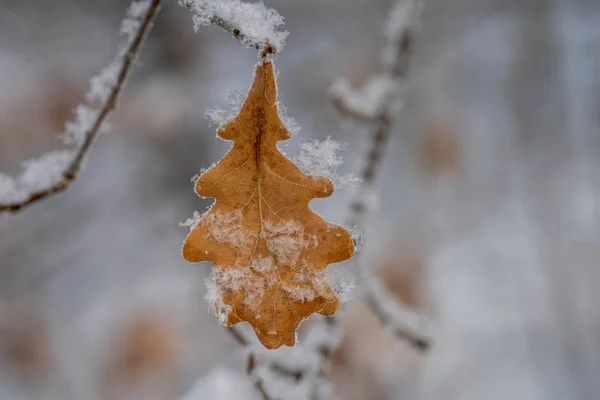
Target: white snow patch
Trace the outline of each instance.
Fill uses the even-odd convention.
[[[252,48],[261,48],[268,44],[273,45],[279,52],[283,49],[288,32],[283,30],[284,19],[276,10],[266,7],[263,2],[248,3],[237,0],[181,0],[180,3],[194,11],[193,23],[196,30],[202,25],[209,25],[215,23],[217,19],[223,24],[239,31],[238,38],[245,47]]]
[[[338,152],[346,150],[348,146],[347,143],[339,143],[333,140],[328,136],[323,142],[317,139],[304,141],[300,144],[301,152],[293,161],[305,174],[316,176],[324,176],[332,180],[335,186],[339,189],[345,189],[358,186],[361,180],[352,174],[347,174],[340,177],[337,173],[337,169],[343,162],[341,157]]]

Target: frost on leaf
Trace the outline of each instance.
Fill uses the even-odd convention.
[[[339,300],[328,281],[325,269],[328,264],[346,260],[354,254],[354,248],[350,233],[340,226],[330,224],[309,209],[309,203],[313,198],[330,196],[334,189],[330,180],[324,177],[306,175],[277,149],[277,142],[291,137],[279,115],[276,97],[276,85],[271,62],[257,66],[255,78],[247,99],[236,118],[217,129],[221,138],[234,141],[234,145],[224,159],[204,173],[196,182],[196,191],[200,196],[216,198],[214,206],[195,223],[183,246],[183,257],[190,262],[213,261],[214,269],[207,283],[209,290],[207,297],[214,303],[215,311],[227,326],[247,320],[254,328],[265,348],[295,345],[295,330],[303,319],[316,312],[326,315],[333,315],[339,309]]]
[[[295,164],[304,172],[311,175],[322,175],[332,180],[337,189],[344,189],[356,187],[360,184],[361,179],[349,173],[340,177],[337,173],[337,169],[342,163],[342,158],[336,153],[347,149],[347,143],[341,144],[331,139],[331,137],[327,137],[325,141],[313,140],[309,140],[300,144],[301,152],[294,160]]]

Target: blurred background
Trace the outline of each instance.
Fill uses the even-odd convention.
[[[403,111],[399,113],[377,186],[377,206],[370,215],[361,261],[376,269],[399,301],[430,316],[436,326],[434,345],[425,356],[409,349],[390,351],[394,344],[363,305],[351,301],[344,325],[347,334],[335,357],[331,375],[340,399],[589,400],[600,399],[600,294],[600,8],[598,0],[426,0]],[[190,178],[225,154],[230,144],[218,139],[202,115],[208,107],[225,104],[230,91],[248,89],[257,56],[216,27],[204,27],[194,35],[189,12],[170,0],[163,8],[112,121],[113,131],[99,138],[78,181],[65,193],[13,215],[0,215],[0,399],[255,399],[244,373],[243,353],[221,327],[203,297],[210,265],[185,263],[179,252],[188,230],[178,224],[210,203],[195,196]],[[54,0],[0,0],[0,170],[17,175],[22,161],[61,146],[57,135],[87,88],[88,80],[111,60],[119,42],[118,27],[128,1]],[[337,78],[345,76],[358,86],[378,70],[383,26],[392,0],[268,0],[285,17],[290,34],[286,50],[276,56],[281,100],[302,127],[300,136],[349,143],[341,173],[356,171],[369,143],[369,127],[342,120],[327,102],[327,88]],[[311,206],[331,221],[344,221],[348,193],[337,193],[329,199],[314,200]],[[288,155],[298,154],[298,137],[282,147]],[[344,271],[344,263],[328,267]]]

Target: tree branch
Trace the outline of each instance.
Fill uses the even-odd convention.
[[[385,82],[372,89],[368,99],[354,99],[350,102],[344,101],[344,97],[335,96],[341,92],[333,90],[335,107],[344,115],[353,117],[357,114],[374,116],[366,122],[373,126],[370,145],[366,155],[366,160],[359,175],[367,189],[356,193],[349,205],[348,225],[362,227],[369,208],[365,194],[373,185],[381,166],[393,127],[394,116],[398,114],[399,104],[402,100],[400,90],[407,78],[409,67],[414,51],[414,40],[423,0],[399,0],[391,10],[386,32],[387,40],[383,60],[385,69],[375,82]],[[393,326],[391,330],[399,340],[406,341],[419,351],[427,351],[430,346],[429,339],[402,327],[400,323],[393,321],[394,316],[387,313],[380,297],[375,295],[372,282],[379,280],[363,268],[360,268],[365,289],[363,295],[367,304],[383,325],[387,327]],[[373,103],[377,104],[377,108],[361,112],[360,103],[367,105]],[[378,290],[383,289],[382,285],[375,284]]]
[[[117,66],[115,79],[107,93],[102,93],[102,100],[92,122],[78,120],[74,124],[87,124],[83,132],[69,132],[82,136],[72,159],[66,166],[56,181],[47,187],[30,192],[17,201],[0,202],[0,213],[5,211],[16,212],[32,204],[66,190],[77,177],[82,167],[83,162],[90,150],[93,143],[102,129],[104,123],[109,114],[116,108],[119,97],[124,87],[130,72],[157,15],[160,9],[162,0],[146,0],[148,1],[133,2],[121,28],[128,35],[128,42],[124,48],[120,50],[111,67]],[[89,100],[97,98],[98,93],[94,93],[94,81],[92,81],[92,88],[88,96]],[[135,31],[127,31],[126,23],[138,25]],[[88,112],[93,110],[85,108]]]
[[[215,25],[231,35],[246,47],[255,49],[263,60],[268,55],[280,52],[283,48],[288,32],[280,29],[284,24],[283,19],[274,9],[267,8],[261,3],[248,3],[240,2],[234,4],[239,10],[233,10],[231,2],[208,0],[180,0],[179,3],[194,13],[194,26],[196,30],[201,25]],[[250,14],[260,21],[259,27],[252,21],[244,14]]]
[[[371,78],[363,89],[353,90],[347,80],[340,80],[334,83],[330,92],[331,102],[341,116],[353,119],[372,126],[371,139],[365,162],[359,175],[364,184],[363,189],[355,194],[349,204],[349,214],[346,225],[362,227],[369,210],[368,197],[381,166],[393,127],[394,116],[398,113],[398,105],[401,100],[400,89],[407,77],[410,62],[413,54],[415,33],[423,0],[398,0],[390,12],[386,32],[386,44],[383,56],[384,72]],[[406,326],[406,314],[392,298],[378,278],[371,276],[371,272],[359,265],[364,290],[362,294],[363,300],[384,327],[402,343],[406,343],[419,352],[426,352],[430,347],[430,339],[425,335],[416,332]],[[338,336],[338,340],[325,339],[320,347],[321,361],[318,377],[325,377],[331,362],[331,357],[338,346],[340,333],[338,315],[317,321],[318,328],[324,331],[323,337],[329,338]],[[316,380],[312,392],[313,399],[320,399],[317,385],[320,381]],[[356,255],[353,262],[358,263]]]

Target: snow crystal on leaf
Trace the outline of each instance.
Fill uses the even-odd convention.
[[[215,126],[219,127],[233,120],[239,113],[248,95],[248,91],[233,90],[228,97],[228,103],[226,108],[216,107],[208,109],[204,115],[210,122],[210,126],[216,125]]]
[[[352,227],[346,227],[346,229],[350,232],[353,243],[355,248],[355,252],[357,253],[361,251],[364,245],[364,235],[363,231],[356,226]]]
[[[207,288],[207,293],[206,298],[212,306],[218,305],[218,308],[224,308],[223,297],[229,292],[240,292],[244,294],[244,305],[254,310],[258,310],[260,306],[265,290],[277,283],[276,274],[274,274],[274,265],[268,259],[258,260],[254,260],[251,265],[240,268],[228,268],[219,266],[215,266],[212,271],[211,276],[206,280]],[[262,274],[257,276],[255,273],[255,268],[262,269]]]
[[[343,304],[351,299],[353,290],[357,287],[355,280],[353,277],[346,278],[342,277],[336,272],[335,272],[328,275],[328,282],[334,292],[338,297]]]
[[[266,219],[261,235],[267,242],[267,247],[270,253],[274,255],[279,264],[294,266],[297,262],[300,255],[303,250],[309,247],[315,247],[317,244],[317,237],[304,234],[302,227],[299,224],[292,220],[280,224],[276,224]]]
[[[251,267],[256,271],[262,273],[267,273],[274,272],[276,268],[273,258],[270,256],[265,257],[259,256],[252,260]]]
[[[300,144],[301,152],[293,161],[304,173],[315,176],[324,176],[332,180],[337,189],[345,189],[358,186],[362,180],[352,174],[348,174],[341,176],[337,175],[337,169],[343,162],[341,156],[337,152],[346,150],[348,146],[347,143],[339,143],[333,140],[328,136],[323,142],[317,139],[313,140],[307,140]]]
[[[201,222],[204,215],[208,213],[212,208],[214,204],[212,204],[207,207],[201,213],[197,211],[194,211],[191,217],[182,222],[179,223],[179,226],[184,227],[189,227],[190,229],[191,230],[195,228]]]
[[[189,227],[190,229],[194,229],[200,223],[202,216],[198,211],[194,211],[192,217],[189,218],[185,221],[178,224],[182,227]]]
[[[213,213],[206,213],[202,218],[200,223],[206,226],[211,237],[216,241],[221,243],[225,243],[241,251],[247,252],[248,245],[254,241],[256,234],[244,228],[242,223],[243,216],[241,211],[227,213],[217,211]]]
[[[283,285],[283,288],[290,298],[297,301],[304,302],[308,302],[313,301],[316,295],[314,289],[308,286],[304,287],[295,285],[293,286]]]
[[[333,141],[329,135],[324,141],[314,140],[309,140],[299,144],[302,150],[299,156],[294,160],[307,174],[314,175],[323,175],[329,177],[334,176],[337,169],[342,163],[341,157],[337,155],[338,151],[347,149],[347,144],[343,144]]]
[[[287,112],[287,108],[278,100],[277,107],[279,116],[283,123],[290,133],[290,138],[295,136],[301,131],[301,127],[298,123],[293,117],[289,116]]]

